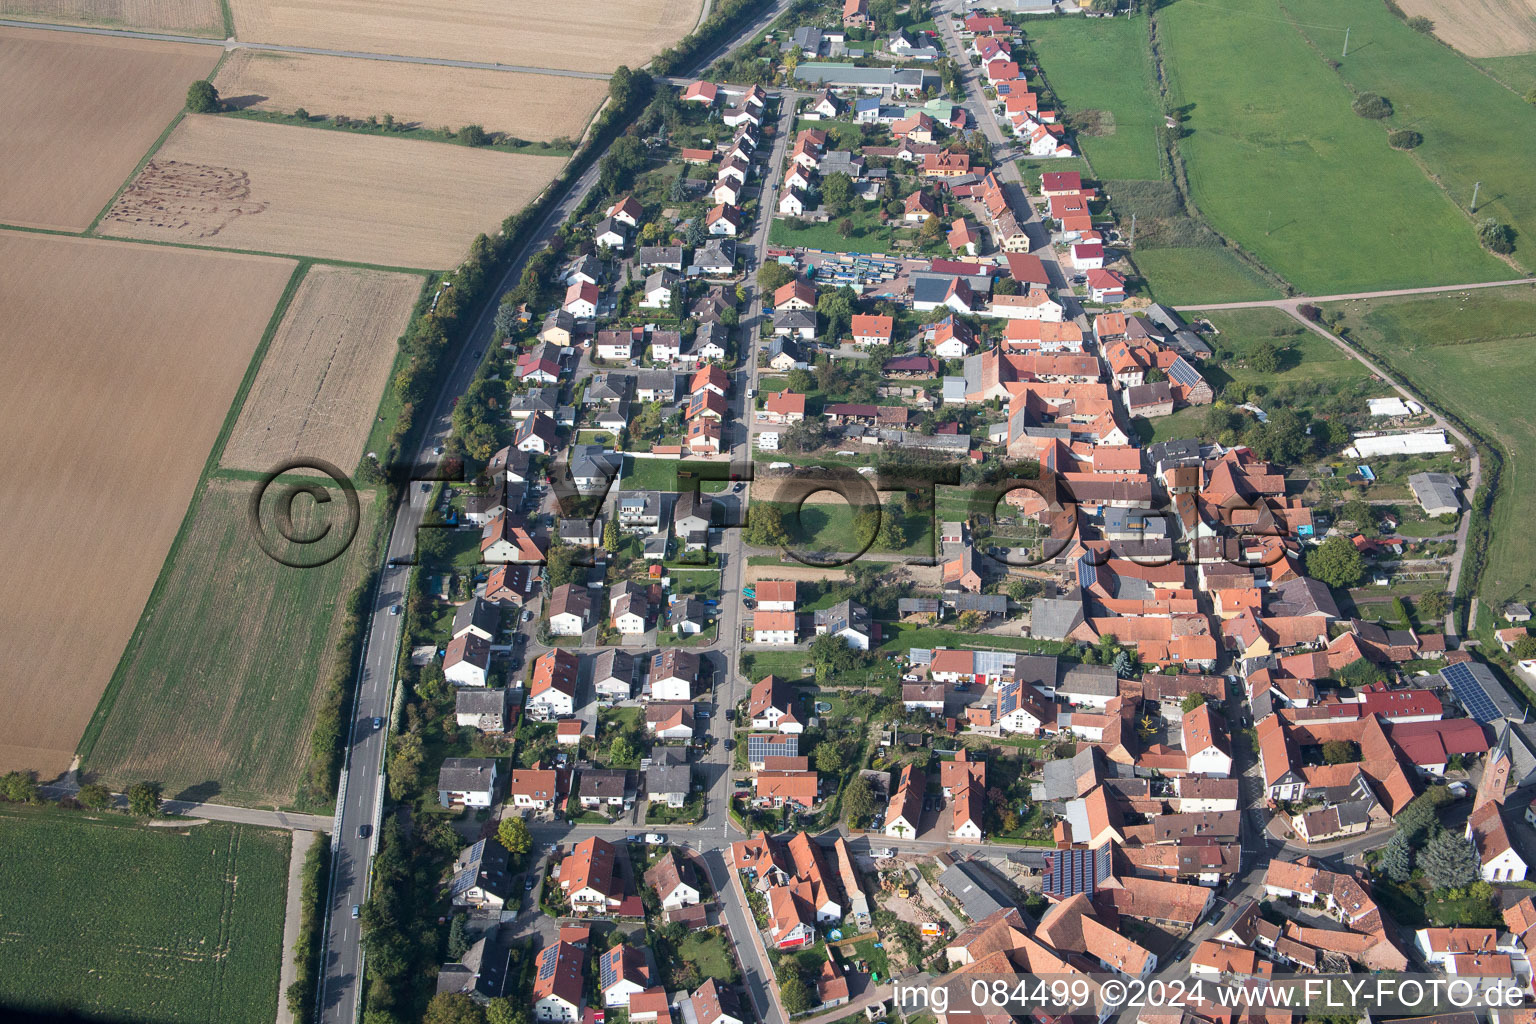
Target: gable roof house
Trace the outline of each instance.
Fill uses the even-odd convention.
[[[563,941],[559,941],[541,950],[531,996],[535,1019],[546,1024],[574,1024],[580,1019],[583,1004],[584,984],[585,949]]]

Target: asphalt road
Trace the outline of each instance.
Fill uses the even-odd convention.
[[[387,723],[394,679],[394,660],[400,646],[402,617],[391,612],[402,601],[417,531],[425,511],[423,484],[412,482],[407,502],[399,508],[387,549],[387,558],[398,562],[396,569],[384,569],[373,602],[349,739],[344,791],[340,802],[327,921],[320,1003],[322,1021],[349,1024],[356,1019],[362,963],[361,933],[351,910],[367,900],[369,863],[376,848],[386,730],[372,728],[375,717]],[[444,442],[450,430],[453,403],[467,388],[492,337],[496,302],[489,302],[461,347],[439,394],[415,460],[422,467],[434,465],[433,449]],[[528,257],[540,249],[592,188],[599,177],[596,160],[558,202],[506,272],[494,293],[497,297],[515,283]],[[373,833],[365,839],[358,831],[365,824]]]

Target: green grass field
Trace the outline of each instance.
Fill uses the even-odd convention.
[[[344,599],[364,573],[363,561],[376,520],[371,492],[361,492],[360,526],[355,540],[342,556],[319,568],[292,568],[274,561],[258,546],[246,513],[253,483],[216,477],[208,481],[194,517],[184,529],[81,746],[84,768],[119,786],[144,778],[162,783],[169,798],[185,791],[204,799],[260,806],[290,806],[307,762],[309,734],[344,612]],[[294,506],[299,516],[314,504],[302,498]]]
[[[1140,16],[1105,20],[1074,18],[1032,20],[1025,28],[1045,76],[1068,114],[1074,116],[1093,109],[1110,115],[1101,121],[1103,134],[1078,133],[1077,139],[1098,177],[1108,179],[1155,179],[1163,177],[1156,131],[1163,115],[1154,87],[1154,72],[1148,44],[1148,20]]]
[[[737,973],[730,951],[722,934],[716,928],[689,932],[677,951],[681,960],[696,964],[702,977],[725,978],[735,977]]]
[[[1234,382],[1245,385],[1261,383],[1271,388],[1285,384],[1312,386],[1366,382],[1371,376],[1364,366],[1325,338],[1301,327],[1299,323],[1279,310],[1268,308],[1188,313],[1192,317],[1207,317],[1220,332],[1210,343],[1221,352],[1231,352],[1232,358],[1218,361],[1222,371]],[[1254,348],[1266,342],[1281,350],[1280,369],[1274,373],[1258,373],[1244,363]]]
[[[1527,92],[1536,87],[1536,54],[1524,54],[1515,56],[1478,59],[1474,63],[1492,75],[1501,83],[1522,98]]]
[[[1281,297],[1279,291],[1269,285],[1228,249],[1215,247],[1177,247],[1179,248],[1136,249],[1133,254],[1135,264],[1147,281],[1153,298],[1173,306],[1204,302],[1241,302]]]
[[[0,1003],[14,1012],[71,1014],[83,1018],[121,1021],[268,1024],[275,1018],[290,837],[288,833],[220,823],[184,828],[147,828],[123,818],[94,821],[72,813],[0,808]]]
[[[614,489],[678,491],[679,486],[677,478],[678,468],[682,463],[678,460],[664,459],[641,459],[625,457],[621,479],[614,484]]]
[[[779,503],[784,527],[790,536],[789,549],[805,552],[850,552],[859,550],[860,545],[854,532],[854,507],[840,500],[826,503],[806,502],[800,506],[798,518],[794,505]],[[908,511],[904,519],[907,544],[899,549],[893,549],[876,540],[869,550],[875,552],[895,551],[908,555],[934,555],[936,546],[931,517]]]
[[[1496,607],[1507,599],[1536,597],[1536,536],[1527,526],[1536,516],[1536,414],[1530,402],[1528,382],[1536,371],[1536,287],[1519,287],[1335,304],[1351,335],[1431,400],[1501,447],[1505,461],[1491,520],[1492,533],[1480,594]]]
[[[896,227],[907,222],[895,221],[885,225],[880,222],[878,208],[865,209],[862,202],[857,201],[845,217],[853,222],[849,237],[844,237],[839,228],[842,216],[823,223],[808,223],[801,225],[792,220],[776,217],[770,226],[769,244],[791,247],[799,246],[838,252],[887,254],[901,252],[920,252],[922,247],[918,240],[918,225]],[[932,247],[934,251],[948,253],[948,247],[942,234]],[[910,248],[902,249],[893,244],[899,238],[915,243]]]
[[[1174,1],[1159,12],[1159,31],[1174,104],[1185,112],[1188,134],[1180,143],[1194,200],[1213,225],[1305,292],[1319,294],[1501,279],[1510,276],[1509,268],[1479,248],[1472,225],[1417,167],[1411,155],[1390,150],[1382,127],[1352,113],[1350,91],[1287,21],[1277,0],[1236,0],[1220,5]],[[1320,23],[1344,25],[1345,15],[1333,13]]]
[[[1318,47],[1333,50],[1332,34],[1308,26],[1316,24],[1348,24],[1352,27],[1350,56],[1342,62],[1339,73],[1355,90],[1376,92],[1390,99],[1395,112],[1388,126],[1418,130],[1425,140],[1413,153],[1456,203],[1469,204],[1476,181],[1482,181],[1476,216],[1513,224],[1525,242],[1514,255],[1527,266],[1536,266],[1536,159],[1536,108],[1480,71],[1457,51],[1413,30],[1389,12],[1381,0],[1283,0],[1289,10]]]

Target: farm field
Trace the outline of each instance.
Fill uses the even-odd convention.
[[[1497,57],[1536,52],[1536,3],[1531,0],[1400,0],[1399,5],[1408,17],[1425,16],[1435,22],[1435,35],[1470,57]]]
[[[1536,537],[1526,526],[1536,517],[1536,414],[1531,407],[1527,382],[1536,370],[1536,288],[1524,287],[1331,304],[1328,308],[1343,313],[1349,334],[1432,401],[1501,447],[1505,458],[1491,520],[1492,531],[1481,588],[1482,597],[1497,607],[1508,599],[1533,597],[1531,581],[1536,575]]]
[[[78,232],[87,229],[183,105],[187,84],[210,73],[220,53],[215,47],[0,27],[0,94],[8,99],[0,109],[0,134],[7,142],[7,158],[0,162],[0,224]]]
[[[524,0],[513,5],[490,0],[470,0],[448,7],[425,0],[357,0],[351,4],[329,0],[229,0],[239,38],[330,49],[484,61],[562,69],[608,72],[620,65],[636,67],[693,30],[701,9],[701,0],[622,0],[576,5],[556,0]]]
[[[604,81],[386,61],[368,61],[320,55],[238,50],[229,55],[213,81],[223,97],[241,108],[292,114],[299,107],[316,116],[343,115],[354,118],[391,114],[397,122],[434,128],[479,124],[489,132],[502,132],[534,142],[579,137],[608,91]]]
[[[218,39],[226,38],[225,23],[220,0],[0,0],[0,17],[54,23],[104,26],[113,28],[203,36]]]
[[[357,464],[398,349],[397,343],[422,286],[422,278],[412,275],[315,264],[307,272],[269,346],[220,459],[225,467],[265,472],[283,460],[299,456],[322,458],[348,473]]]
[[[1517,94],[1523,97],[1536,86],[1536,53],[1517,56],[1481,59],[1475,63]]]
[[[374,522],[372,491],[360,492],[360,529],[350,548],[340,557],[318,568],[293,568],[274,561],[259,547],[246,514],[252,482],[210,478],[122,663],[81,751],[85,768],[118,785],[146,777],[163,782],[168,797],[189,789],[204,798],[255,806],[286,806],[295,797],[317,701],[334,658],[334,638],[345,614],[344,597],[361,576]],[[321,524],[311,517],[315,504],[307,498],[293,504],[298,535],[313,534]],[[272,488],[268,504],[276,502],[280,488]]]
[[[1320,294],[1502,279],[1513,275],[1509,268],[1479,248],[1472,224],[1445,198],[1408,155],[1389,149],[1382,128],[1352,113],[1352,94],[1295,30],[1276,27],[1286,19],[1277,0],[1237,0],[1218,6],[1174,2],[1159,13],[1159,29],[1174,105],[1190,107],[1181,144],[1194,201],[1210,222],[1304,292]],[[1210,61],[1211,53],[1227,54],[1227,59]]]
[[[1149,48],[1147,19],[1138,17],[1108,19],[1033,19],[1025,30],[1048,82],[1071,119],[1079,119],[1086,110],[1106,113],[1096,131],[1078,131],[1077,138],[1096,175],[1103,179],[1155,179],[1163,177],[1157,132],[1163,116],[1154,85],[1154,71]],[[1107,67],[1116,69],[1113,75],[1103,73]]]
[[[405,268],[448,268],[462,261],[475,234],[496,231],[504,217],[529,202],[560,169],[564,159],[492,152],[447,144],[361,135],[208,115],[185,117],[99,224],[102,234],[268,252],[279,252]]]
[[[0,936],[0,1003],[17,1012],[69,1014],[72,1018],[172,1022],[219,1021],[223,1024],[269,1024],[275,1016],[290,838],[287,832],[221,823],[179,828],[150,828],[122,818],[0,809],[0,892],[4,892],[5,926]]]
[[[1454,52],[1405,26],[1377,0],[1285,0],[1286,6],[1303,26],[1301,32],[1317,36],[1308,25],[1346,17],[1353,25],[1352,50],[1339,72],[1354,89],[1379,93],[1390,100],[1396,113],[1385,123],[1391,128],[1411,128],[1423,134],[1423,144],[1411,152],[1456,202],[1464,206],[1471,201],[1475,183],[1481,181],[1477,219],[1491,218],[1514,226],[1518,233],[1516,259],[1530,267],[1536,262],[1536,158],[1536,109]]]
[[[0,655],[9,667],[0,677],[0,770],[31,768],[48,779],[65,770],[143,609],[259,341],[295,266],[291,261],[0,230],[0,291],[8,313],[0,325],[0,432],[8,441],[8,472],[0,493],[0,555],[11,579],[28,583],[0,612]]]
[[[1279,293],[1224,247],[1170,247],[1153,249],[1136,249],[1133,254],[1135,264],[1145,278],[1154,298],[1158,301],[1172,305],[1206,302],[1239,302],[1281,297]]]

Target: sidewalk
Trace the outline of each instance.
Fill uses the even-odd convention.
[[[296,968],[293,957],[294,947],[298,939],[300,925],[302,885],[302,869],[307,853],[320,834],[314,831],[294,830],[292,838],[281,952],[282,957],[278,993],[278,1008],[276,1024],[295,1024],[287,1003],[286,991],[295,980]]]

